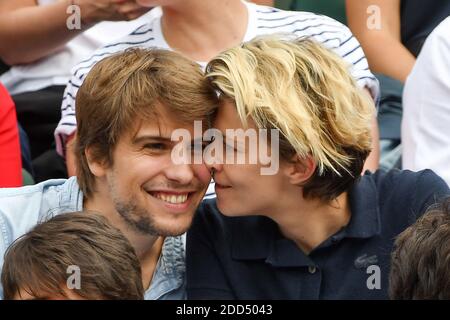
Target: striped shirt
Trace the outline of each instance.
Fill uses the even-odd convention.
[[[347,27],[331,18],[325,16],[307,12],[301,12],[285,11],[270,7],[245,2],[249,13],[249,20],[246,33],[243,42],[249,41],[256,36],[279,33],[295,34],[300,37],[310,37],[334,51],[349,63],[351,73],[360,86],[368,88],[375,99],[378,95],[379,88],[377,79],[371,73],[363,51],[359,43]],[[72,71],[72,77],[67,86],[64,95],[61,109],[62,117],[55,132],[58,153],[64,156],[64,147],[66,138],[76,131],[75,106],[75,98],[78,90],[86,76],[95,63],[113,54],[131,47],[156,47],[171,50],[163,36],[161,28],[161,14],[158,15],[152,15],[153,19],[138,28],[127,36],[116,42],[105,46],[99,49],[88,59],[79,63]],[[203,67],[207,62],[199,62]]]

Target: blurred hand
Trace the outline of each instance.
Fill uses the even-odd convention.
[[[74,0],[74,4],[79,6],[81,10],[81,19],[84,24],[89,25],[104,21],[129,21],[137,18],[148,12],[151,8],[138,5],[135,0]]]

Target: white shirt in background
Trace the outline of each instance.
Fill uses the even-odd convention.
[[[416,171],[428,168],[433,170],[439,175],[450,185],[450,17],[448,17],[430,34],[425,43],[413,69],[406,82],[403,95],[403,109],[402,134],[403,154],[402,158],[403,168]]]

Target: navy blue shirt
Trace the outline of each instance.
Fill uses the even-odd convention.
[[[200,207],[187,237],[187,299],[388,299],[388,281],[390,265],[390,257],[395,237],[424,213],[427,207],[443,196],[450,194],[450,190],[444,181],[431,171],[427,170],[416,173],[409,171],[394,170],[387,173],[380,171],[373,174],[367,173],[358,181],[349,193],[351,219],[347,226],[329,238],[307,255],[297,247],[294,242],[282,236],[275,222],[268,218],[260,216],[238,217],[226,217],[219,212],[214,199],[205,201]]]

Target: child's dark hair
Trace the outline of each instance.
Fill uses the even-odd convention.
[[[424,215],[414,224],[408,228],[398,236],[392,256],[390,279],[390,299],[450,299],[450,196],[439,203],[430,207]]]
[[[141,276],[140,263],[131,244],[118,229],[112,227],[104,217],[90,212],[77,212],[58,215],[47,221],[36,226],[30,231],[15,241],[6,251],[1,278],[4,292],[4,299],[16,299],[22,290],[37,299],[45,299],[50,296],[67,297],[66,293],[68,289],[74,290],[75,294],[85,299],[143,299],[144,291]],[[71,275],[69,266],[75,266],[80,272],[80,288],[68,288],[67,281]]]

